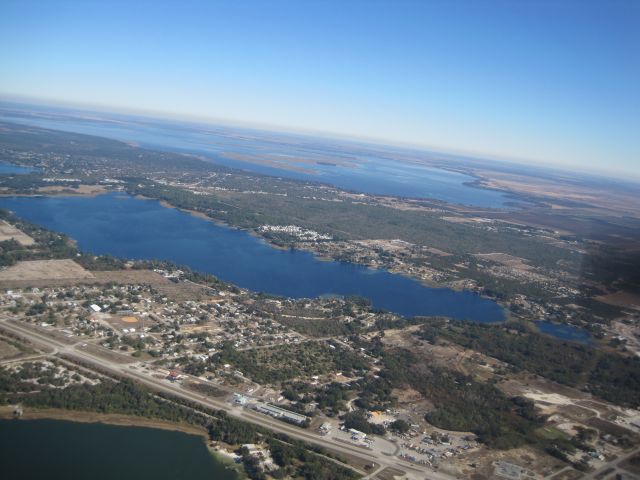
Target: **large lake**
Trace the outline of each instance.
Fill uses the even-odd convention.
[[[179,432],[137,427],[124,427],[101,424],[90,424],[53,420],[0,420],[0,458],[2,477],[6,479],[36,480],[49,479],[82,480],[138,480],[143,479],[166,480],[186,479],[193,480],[232,480],[237,478],[236,474],[214,459],[200,437]]]
[[[18,216],[52,230],[62,232],[75,239],[82,250],[98,254],[105,254],[134,259],[158,259],[167,260],[215,275],[219,278],[250,290],[297,298],[310,298],[322,295],[358,295],[369,298],[375,307],[405,315],[446,316],[458,319],[482,322],[493,322],[504,320],[504,312],[499,305],[472,292],[429,288],[407,277],[348,263],[321,261],[309,252],[276,249],[246,232],[222,226],[177,210],[163,207],[158,201],[138,199],[124,194],[111,193],[94,197],[0,197],[0,207],[14,211]]]
[[[115,139],[150,148],[203,154],[213,159],[215,163],[259,173],[295,179],[316,181],[333,185],[340,188],[366,193],[436,199],[451,203],[496,208],[508,208],[515,200],[501,192],[478,188],[468,185],[476,179],[461,173],[443,169],[431,168],[423,164],[396,160],[393,151],[381,152],[374,146],[349,142],[330,141],[326,139],[219,127],[198,128],[187,124],[164,121],[140,121],[120,115],[111,119],[79,119],[62,115],[49,116],[25,116],[0,110],[0,120]],[[414,157],[430,157],[428,152],[413,152]],[[256,159],[268,160],[257,164]]]

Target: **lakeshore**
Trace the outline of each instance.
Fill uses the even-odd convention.
[[[177,431],[139,426],[122,426],[104,423],[88,423],[76,421],[45,419],[27,420],[0,420],[0,442],[3,454],[3,472],[10,478],[39,479],[44,477],[74,479],[86,478],[89,471],[94,479],[106,480],[116,477],[125,480],[140,478],[150,478],[172,480],[176,478],[232,480],[238,478],[237,473],[229,468],[210,453],[200,436]],[[29,461],[34,455],[39,458],[38,462]],[[99,464],[101,468],[94,468]]]
[[[115,192],[93,197],[5,197],[0,200],[0,206],[15,211],[20,217],[53,230],[65,233],[75,239],[81,249],[94,254],[105,254],[134,259],[164,259],[215,275],[223,280],[254,291],[296,298],[313,298],[325,294],[361,296],[370,299],[375,307],[410,316],[448,316],[453,318],[483,322],[503,321],[504,313],[499,305],[472,292],[438,288],[429,288],[406,276],[353,264],[333,261],[319,261],[311,252],[295,250],[279,250],[241,230],[233,229],[185,213],[177,209],[167,209],[158,201],[142,200]]]

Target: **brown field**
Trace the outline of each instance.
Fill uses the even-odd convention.
[[[93,278],[92,273],[88,271],[72,260],[67,259],[61,260],[41,260],[23,261],[11,266],[0,272],[0,285],[9,282],[30,282],[40,280],[77,279],[86,279]]]
[[[405,476],[406,472],[402,470],[390,467],[387,467],[377,474],[374,478],[378,480],[397,480],[395,478]]]
[[[195,300],[203,298],[207,295],[208,289],[198,284],[187,282],[173,283],[157,273],[149,270],[88,271],[72,260],[44,260],[20,262],[0,272],[0,289],[15,288],[48,287],[82,285],[96,285],[112,283],[119,284],[142,284],[149,285],[154,288],[160,293],[176,301]]]
[[[87,343],[75,347],[76,349],[90,353],[91,355],[98,356],[106,360],[113,362],[122,364],[126,364],[131,363],[138,360],[130,356],[131,349],[129,352],[118,353],[92,343]]]
[[[484,187],[513,192],[519,194],[530,195],[547,200],[557,206],[568,200],[584,203],[586,207],[592,206],[594,211],[609,212],[617,216],[623,213],[638,218],[640,217],[640,210],[633,191],[621,189],[597,187],[568,183],[561,179],[533,177],[504,172],[479,170],[473,173],[481,178],[479,184]]]
[[[40,187],[38,190],[39,193],[50,194],[75,195],[92,196],[99,195],[104,193],[108,190],[104,186],[100,185],[85,185],[83,184],[78,186],[78,188],[72,188],[64,186],[54,186]]]
[[[628,292],[619,291],[611,294],[595,297],[595,299],[601,302],[612,305],[617,306],[631,308],[640,310],[640,295]]]
[[[222,332],[224,329],[216,322],[212,322],[210,321],[204,324],[190,324],[181,325],[180,330],[187,334],[204,332],[212,334]]]
[[[532,447],[522,447],[504,451],[482,448],[473,452],[456,457],[452,466],[457,470],[458,478],[472,478],[480,480],[499,478],[495,474],[495,467],[494,462],[501,461],[512,463],[535,472],[542,473],[544,477],[550,475],[565,467],[566,464]],[[470,465],[476,464],[475,469]]]
[[[531,266],[527,264],[525,260],[519,257],[518,257],[503,253],[484,253],[482,254],[475,254],[474,256],[481,259],[485,259],[508,267],[520,270],[527,270],[531,269]]]
[[[623,437],[624,436],[629,436],[634,442],[637,441],[640,436],[621,426],[608,421],[604,420],[600,418],[592,417],[587,423],[588,425],[601,431],[601,433],[611,434],[611,435]]]
[[[3,220],[0,223],[0,241],[14,240],[23,246],[32,246],[35,242],[32,238],[14,226]]]
[[[148,316],[140,317],[133,315],[129,315],[123,316],[100,313],[95,316],[100,319],[100,320],[106,322],[114,328],[120,330],[134,328],[136,328],[139,332],[141,327],[151,327],[157,324],[157,321]]]
[[[41,327],[34,324],[20,321],[16,319],[12,319],[8,321],[23,328],[50,337],[60,342],[67,344],[72,344],[78,341],[54,329]],[[32,345],[45,352],[51,352],[52,348],[36,340],[30,341],[25,339],[19,334],[15,335],[20,338],[20,342],[24,343],[28,342],[27,345]],[[2,327],[0,327],[0,331],[2,331]]]

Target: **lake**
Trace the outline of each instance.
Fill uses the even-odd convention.
[[[540,320],[535,322],[536,325],[540,331],[542,333],[553,336],[559,339],[572,341],[585,344],[590,343],[592,339],[590,334],[585,330],[566,324],[559,324],[544,320]]]
[[[8,163],[0,162],[0,175],[19,175],[29,173],[35,170],[28,167],[24,167],[13,164]]]
[[[3,478],[27,480],[57,479],[74,480],[138,480],[143,479],[166,480],[186,479],[193,480],[234,480],[237,475],[213,458],[201,437],[179,432],[148,428],[115,426],[97,423],[93,424],[54,420],[0,420],[0,460]]]
[[[105,254],[134,259],[161,259],[188,266],[195,270],[210,273],[221,279],[254,291],[296,298],[311,298],[323,295],[359,295],[370,299],[375,307],[405,315],[446,316],[457,319],[481,322],[494,322],[504,320],[504,312],[498,304],[473,292],[438,288],[429,288],[408,277],[349,263],[318,260],[311,252],[276,249],[246,232],[219,225],[178,210],[164,207],[157,201],[140,199],[124,194],[111,193],[94,197],[0,197],[0,207],[13,211],[20,217],[54,231],[62,232],[75,239],[82,250],[96,254]]]
[[[216,163],[257,173],[300,180],[320,182],[363,193],[435,199],[451,203],[490,208],[511,208],[514,199],[502,192],[474,187],[469,185],[475,178],[465,174],[418,163],[416,159],[431,157],[431,153],[396,151],[391,147],[381,147],[353,142],[342,142],[298,135],[264,132],[247,129],[227,128],[211,126],[198,128],[194,125],[165,121],[142,121],[120,115],[103,119],[81,119],[71,116],[27,116],[0,110],[0,120],[71,132],[94,135],[132,143],[148,148],[202,154],[208,156]],[[394,157],[408,155],[415,161],[399,161]]]

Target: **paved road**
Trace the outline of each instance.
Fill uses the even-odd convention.
[[[614,478],[616,473],[627,473],[624,469],[620,469],[619,465],[633,456],[640,453],[640,447],[638,447],[621,457],[619,457],[612,461],[604,464],[603,466],[593,472],[590,473],[583,477],[583,480],[594,480],[598,478],[598,475],[601,475],[609,469],[612,469],[611,472],[604,476],[604,478]]]
[[[131,364],[124,365],[101,357],[94,356],[90,352],[83,350],[82,342],[69,345],[50,337],[45,334],[14,322],[7,322],[8,318],[4,317],[0,321],[4,328],[35,343],[40,344],[52,349],[59,354],[66,354],[81,360],[87,364],[96,366],[100,369],[133,379],[154,390],[164,392],[199,404],[209,408],[224,410],[229,414],[246,421],[266,427],[274,431],[284,433],[294,438],[325,447],[338,453],[342,452],[361,459],[367,462],[375,462],[381,466],[374,474],[387,467],[404,470],[409,477],[417,479],[440,480],[451,480],[457,478],[448,474],[434,471],[425,466],[406,463],[396,457],[386,456],[378,452],[369,451],[334,440],[294,426],[289,425],[264,415],[189,391],[176,384],[172,384],[165,380],[155,378],[150,374]]]

